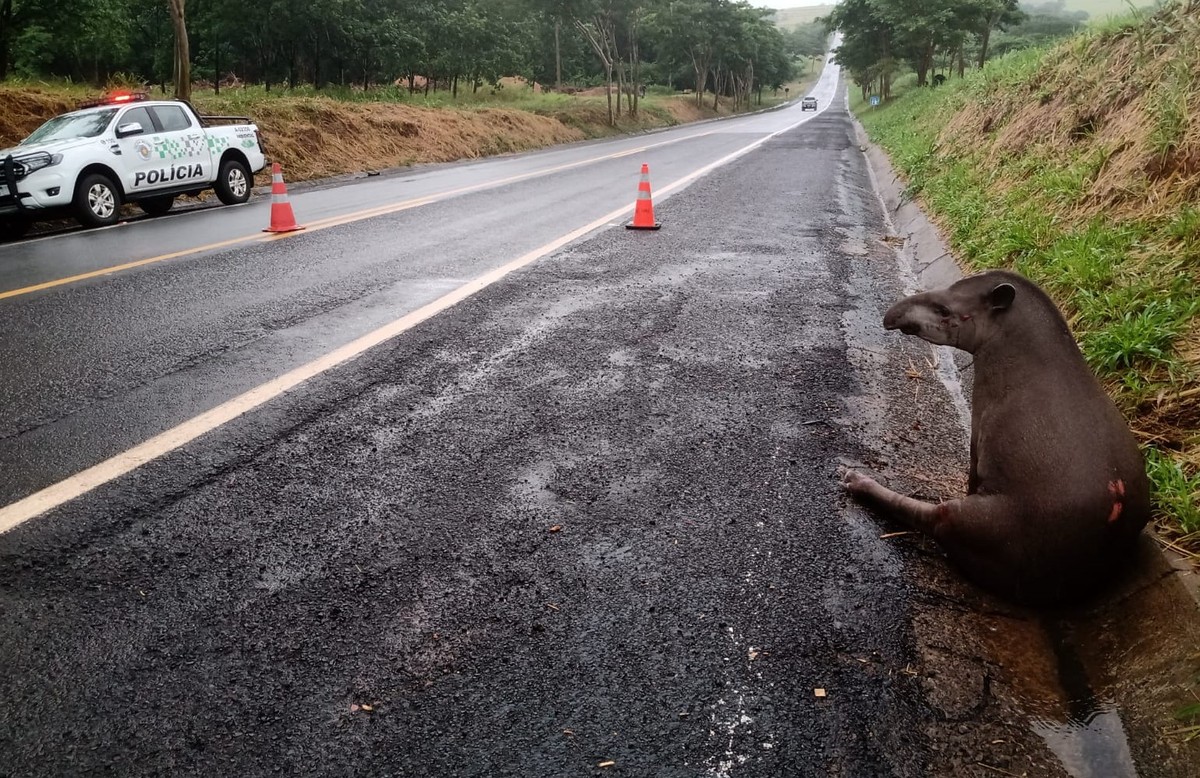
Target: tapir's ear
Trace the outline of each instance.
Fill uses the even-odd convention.
[[[1015,299],[1016,293],[1014,286],[1008,283],[1002,283],[993,288],[988,294],[987,298],[992,310],[997,311],[1007,310],[1011,305]]]

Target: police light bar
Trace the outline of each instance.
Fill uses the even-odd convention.
[[[148,96],[145,92],[118,92],[103,97],[81,102],[79,106],[80,109],[92,108],[107,105],[118,105],[126,103],[146,100]]]

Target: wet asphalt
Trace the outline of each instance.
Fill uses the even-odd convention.
[[[936,715],[913,672],[913,586],[876,525],[850,519],[836,477],[840,462],[870,459],[872,426],[862,420],[862,353],[854,336],[902,293],[894,255],[846,112],[835,108],[704,178],[659,206],[660,233],[607,229],[523,270],[340,369],[95,492],[0,536],[0,774],[528,776],[922,776],[932,771],[926,727]],[[353,227],[322,234],[351,252]]]

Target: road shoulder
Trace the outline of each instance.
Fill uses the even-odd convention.
[[[1140,776],[1186,776],[1200,761],[1200,740],[1184,741],[1172,712],[1194,700],[1197,658],[1194,647],[1200,644],[1200,577],[1185,563],[1161,549],[1154,539],[1144,536],[1135,569],[1114,591],[1090,606],[1066,613],[1047,614],[1017,609],[982,594],[950,575],[931,547],[916,572],[927,603],[914,628],[931,703],[943,710],[948,724],[971,704],[969,689],[980,690],[974,705],[1007,721],[1027,720],[1074,775],[1096,775],[1096,742],[1109,745],[1114,761],[1128,760]],[[856,134],[892,232],[887,239],[915,291],[946,286],[964,276],[962,266],[922,207],[907,194],[905,183],[881,148],[871,143],[861,125],[854,121]],[[954,361],[940,372],[964,388],[964,400],[970,403],[970,355],[939,350]],[[977,719],[970,725],[931,734],[931,739],[974,740],[976,749],[993,733]],[[914,427],[909,454],[931,447],[928,435]],[[939,679],[957,679],[959,694],[947,693]],[[977,765],[1012,770],[1013,766],[988,763],[983,751]],[[962,487],[930,494],[945,499],[962,493]],[[917,350],[926,354],[939,352],[920,345]]]

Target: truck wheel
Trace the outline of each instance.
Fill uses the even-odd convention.
[[[120,217],[121,195],[115,184],[104,174],[91,174],[81,179],[76,186],[73,206],[77,220],[86,227],[97,227],[115,224]]]
[[[172,195],[164,195],[145,199],[138,201],[138,206],[147,214],[151,216],[160,216],[166,214],[172,208],[175,197]]]
[[[0,219],[0,243],[18,240],[25,235],[31,225],[29,221],[22,218],[17,217],[15,218],[4,218]]]
[[[214,185],[215,192],[222,203],[228,205],[244,203],[250,199],[251,191],[251,179],[247,166],[238,160],[230,158],[222,162],[217,179]]]

